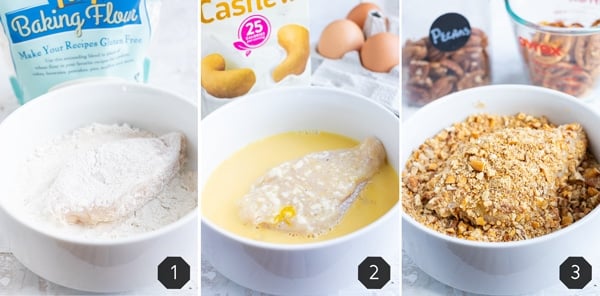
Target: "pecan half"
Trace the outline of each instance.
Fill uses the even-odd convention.
[[[406,88],[409,97],[414,103],[419,104],[424,104],[429,103],[432,99],[432,98],[428,89],[421,87],[413,85],[408,85]]]
[[[486,84],[490,83],[489,82],[486,73],[482,70],[477,70],[479,71],[470,72],[466,74],[463,78],[459,80],[457,84],[457,88],[458,90],[462,90]]]
[[[409,77],[413,78],[416,77],[425,78],[429,76],[430,67],[430,63],[426,61],[420,60],[411,60],[409,64]]]
[[[585,36],[578,38],[576,43],[574,52],[575,58],[576,63],[585,70],[590,71],[600,66],[600,35],[591,35],[589,36]]]
[[[448,59],[444,59],[440,61],[440,65],[441,65],[447,68],[450,72],[450,73],[454,74],[459,77],[461,77],[464,75],[464,71],[459,64],[452,60]]]
[[[593,83],[593,80],[590,74],[577,65],[566,63],[559,63],[548,68],[548,74],[544,78],[542,82],[542,86],[555,89],[574,96],[582,96],[590,89]]]
[[[430,41],[428,37],[426,37],[423,39],[427,45],[427,48],[428,52],[426,58],[426,59],[430,61],[438,61],[443,59],[449,56],[450,53],[442,51],[441,51],[433,46]]]
[[[402,50],[402,55],[403,65],[408,65],[411,61],[416,60],[420,60],[424,59],[427,55],[427,47],[424,40],[419,40],[414,42],[410,40],[407,40]]]
[[[433,82],[431,78],[427,77],[410,77],[408,83],[410,85],[412,85],[425,88],[430,88],[433,86]]]
[[[488,42],[486,34],[480,29],[476,28],[472,28],[471,35],[464,47],[473,47],[473,46],[482,48],[486,48],[488,44]]]
[[[450,93],[454,90],[457,79],[455,76],[445,76],[435,81],[432,87],[431,92],[431,96],[436,98],[441,97]]]
[[[430,62],[429,65],[430,67],[429,72],[432,79],[438,79],[448,74],[448,68],[444,66],[443,66],[438,62]]]

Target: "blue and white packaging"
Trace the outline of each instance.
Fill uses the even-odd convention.
[[[22,104],[48,91],[55,86],[80,79],[104,77],[119,78],[129,81],[146,82],[148,70],[147,52],[150,44],[152,15],[157,13],[159,0],[19,0],[19,1],[0,1],[0,22],[4,31],[15,73],[10,82],[18,100]]]

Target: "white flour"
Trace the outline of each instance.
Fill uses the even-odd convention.
[[[56,139],[43,146],[38,147],[22,168],[18,179],[23,182],[17,185],[22,198],[15,200],[16,206],[31,220],[42,228],[49,228],[64,235],[93,238],[115,238],[124,237],[157,229],[177,220],[197,207],[197,173],[193,171],[179,171],[167,185],[163,177],[154,179],[155,186],[149,191],[160,192],[155,197],[139,198],[139,191],[134,194],[122,196],[120,201],[113,201],[116,207],[135,207],[129,211],[121,211],[105,220],[95,217],[91,220],[74,219],[80,223],[73,224],[57,217],[51,209],[55,203],[73,204],[73,200],[48,199],[48,189],[52,187],[66,163],[72,162],[74,156],[79,157],[87,151],[110,146],[106,144],[121,140],[136,138],[151,138],[157,135],[126,125],[112,125],[92,124]],[[139,163],[148,157],[143,154],[153,153],[152,147],[145,145],[129,145],[132,149],[139,148],[137,153],[125,152],[121,153],[116,149],[112,149],[112,154],[103,154],[120,159],[130,159]],[[124,162],[122,166],[108,168],[120,176],[131,176],[128,163]],[[109,184],[117,184],[121,187],[118,192],[123,193],[129,181],[107,180],[112,177],[105,173],[102,180]],[[122,216],[127,213],[124,218],[110,222],[106,222]],[[112,189],[105,186],[103,193],[110,192]],[[143,205],[135,204],[136,195]],[[143,189],[143,194],[148,195],[148,189]],[[136,172],[147,172],[145,168]],[[82,193],[90,191],[82,188]],[[73,178],[66,184],[72,184]],[[79,190],[70,190],[72,194]],[[148,169],[157,166],[149,165]],[[146,176],[139,176],[141,180]],[[73,199],[73,196],[64,198]]]

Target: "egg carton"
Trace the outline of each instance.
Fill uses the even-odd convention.
[[[399,114],[399,66],[395,66],[390,72],[384,73],[379,73],[368,70],[361,65],[359,53],[356,51],[346,53],[341,59],[334,60],[323,57],[316,50],[316,44],[312,46],[311,61],[311,66],[313,70],[311,78],[311,85],[320,86],[342,88],[346,90],[358,93],[379,103],[393,112],[397,115]]]
[[[396,66],[386,73],[373,72],[363,67],[361,63],[360,56],[358,51],[353,51],[346,53],[341,59],[330,59],[320,55],[316,49],[318,44],[314,43],[311,46],[311,66],[312,72],[311,81],[311,85],[318,86],[342,88],[346,90],[358,93],[382,105],[399,116],[400,88],[400,65]],[[398,19],[389,17],[390,23],[390,28],[389,32],[398,34]]]

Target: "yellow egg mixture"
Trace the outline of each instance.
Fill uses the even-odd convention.
[[[265,242],[292,244],[298,244],[326,240],[342,236],[355,231],[373,222],[383,215],[399,201],[399,177],[393,167],[386,163],[378,173],[372,178],[359,196],[348,210],[338,225],[329,232],[314,238],[303,236],[293,236],[288,233],[271,229],[257,228],[253,225],[245,225],[239,217],[238,201],[250,190],[251,185],[271,168],[283,162],[301,157],[309,153],[326,150],[349,148],[358,145],[358,141],[339,135],[326,132],[288,132],[266,138],[250,144],[234,154],[215,169],[207,181],[201,199],[202,215],[207,219],[226,230],[241,236]]]

